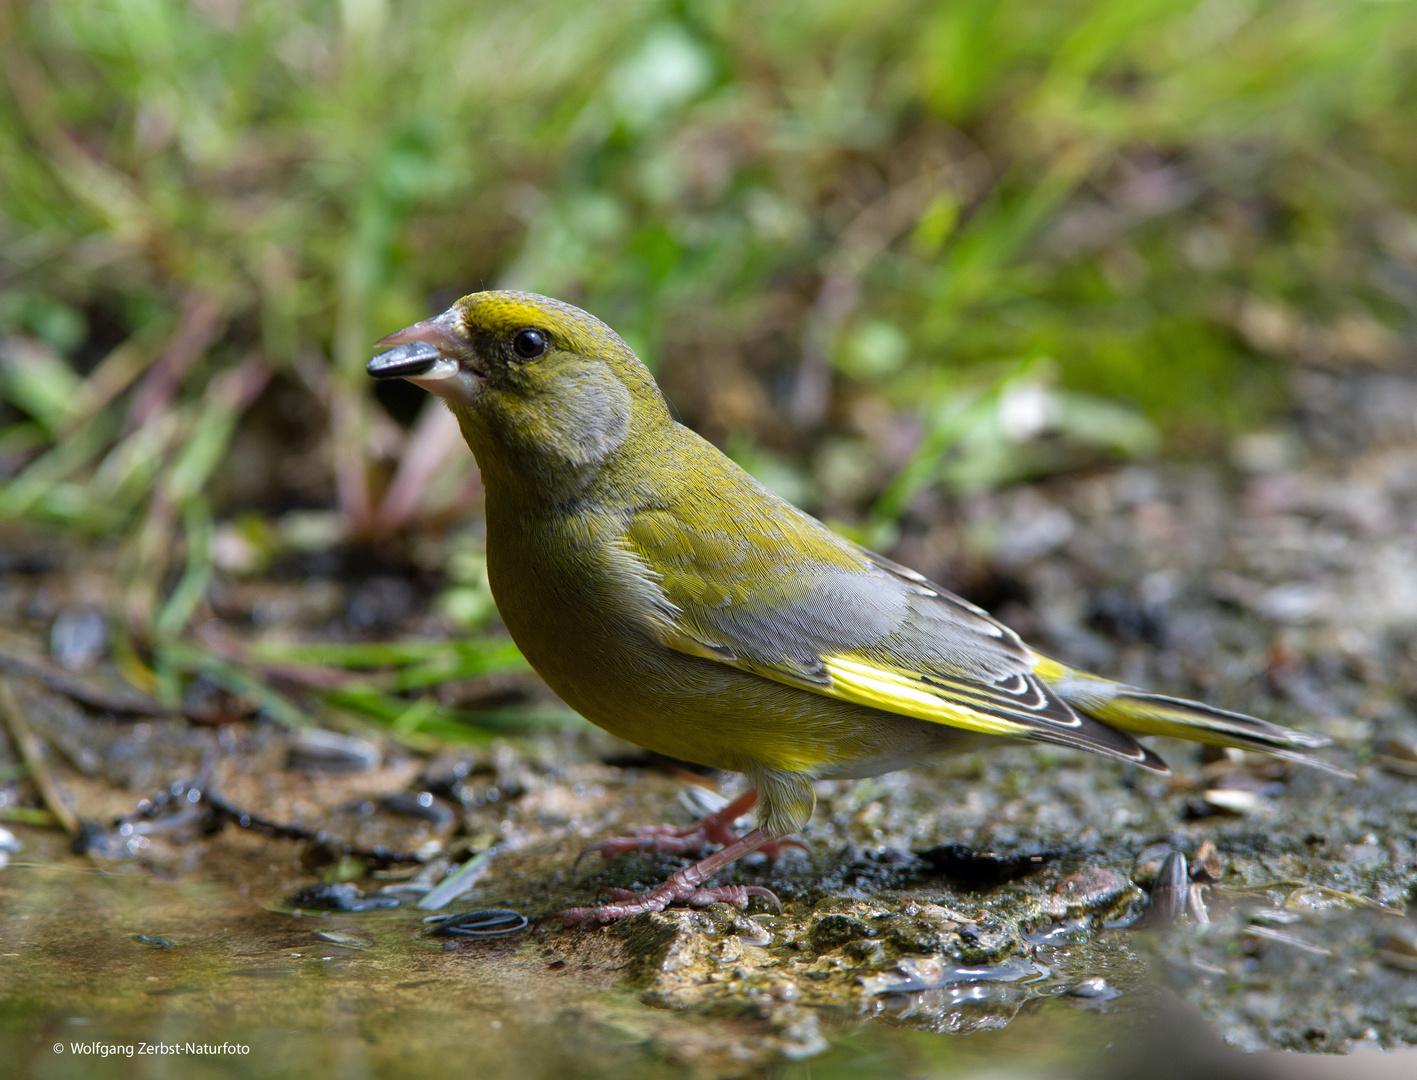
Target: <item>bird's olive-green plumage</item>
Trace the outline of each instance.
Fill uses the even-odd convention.
[[[875,775],[938,751],[992,737],[1029,738],[1080,747],[1153,768],[1165,767],[1127,733],[1164,734],[1297,756],[1325,740],[1191,702],[1156,696],[1078,672],[1039,655],[987,615],[909,570],[856,546],[768,491],[701,437],[674,421],[647,369],[608,327],[573,306],[527,293],[489,292],[467,296],[442,316],[391,336],[383,344],[427,350],[429,371],[416,381],[447,398],[482,471],[486,494],[488,572],[502,620],[532,666],[573,709],[621,737],[658,752],[748,774],[759,785],[763,822],[778,835],[801,827],[812,810],[811,780],[822,777]]]

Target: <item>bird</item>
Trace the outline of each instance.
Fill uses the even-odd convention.
[[[557,912],[566,923],[604,924],[678,903],[747,905],[754,895],[778,902],[766,887],[707,884],[714,874],[751,851],[777,852],[813,815],[817,779],[874,777],[940,754],[1013,739],[1058,744],[1164,773],[1168,766],[1137,737],[1162,736],[1251,750],[1338,771],[1310,753],[1329,739],[1194,701],[1133,687],[1076,669],[1036,650],[986,612],[909,568],[860,546],[775,494],[699,434],[677,421],[648,369],[609,325],[568,303],[527,292],[492,290],[467,294],[446,311],[381,338],[366,371],[377,379],[404,378],[447,402],[480,469],[485,492],[487,576],[502,622],[529,664],[567,705],[600,728],[658,754],[746,775],[746,794],[692,827],[650,826],[595,846],[603,856],[636,849],[704,856],[643,893],[612,889],[609,903]],[[732,824],[756,805],[756,827],[739,836]]]

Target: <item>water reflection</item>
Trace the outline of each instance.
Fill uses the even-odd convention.
[[[893,994],[881,999],[880,1014],[894,1022],[925,1031],[959,1034],[1001,1029],[1013,1020],[1025,1003],[1040,996],[1030,987],[997,983],[975,983],[951,986],[908,994]]]

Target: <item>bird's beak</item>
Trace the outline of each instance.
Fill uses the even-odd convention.
[[[376,378],[414,377],[423,376],[435,368],[442,357],[437,348],[429,343],[420,341],[408,341],[377,355],[366,366],[367,373]],[[376,347],[391,344],[389,338],[384,338]]]
[[[438,316],[424,320],[380,339],[374,348],[384,350],[370,360],[366,367],[368,374],[376,378],[404,378],[448,400],[469,404],[476,400],[486,380],[473,361],[467,344],[456,330],[457,310],[451,309]]]

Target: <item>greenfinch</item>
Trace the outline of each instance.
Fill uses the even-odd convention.
[[[603,855],[633,848],[694,853],[716,843],[722,847],[642,895],[617,890],[610,904],[561,912],[564,920],[606,922],[680,902],[745,904],[767,889],[704,885],[711,875],[751,851],[773,847],[808,822],[814,807],[814,780],[875,776],[933,755],[1000,739],[1026,739],[1078,748],[1160,772],[1167,766],[1135,737],[1157,735],[1264,752],[1322,765],[1302,752],[1329,740],[1199,703],[1137,689],[1068,667],[1031,649],[1011,629],[914,571],[861,547],[775,495],[703,438],[674,420],[648,369],[612,330],[588,313],[556,300],[524,292],[488,291],[465,296],[444,313],[382,338],[367,371],[376,378],[404,378],[446,400],[480,468],[484,485],[488,577],[501,618],[532,667],[571,708],[613,734],[660,754],[746,774],[754,790],[693,828],[653,828],[598,846]],[[739,837],[730,826],[757,801],[759,826]]]

